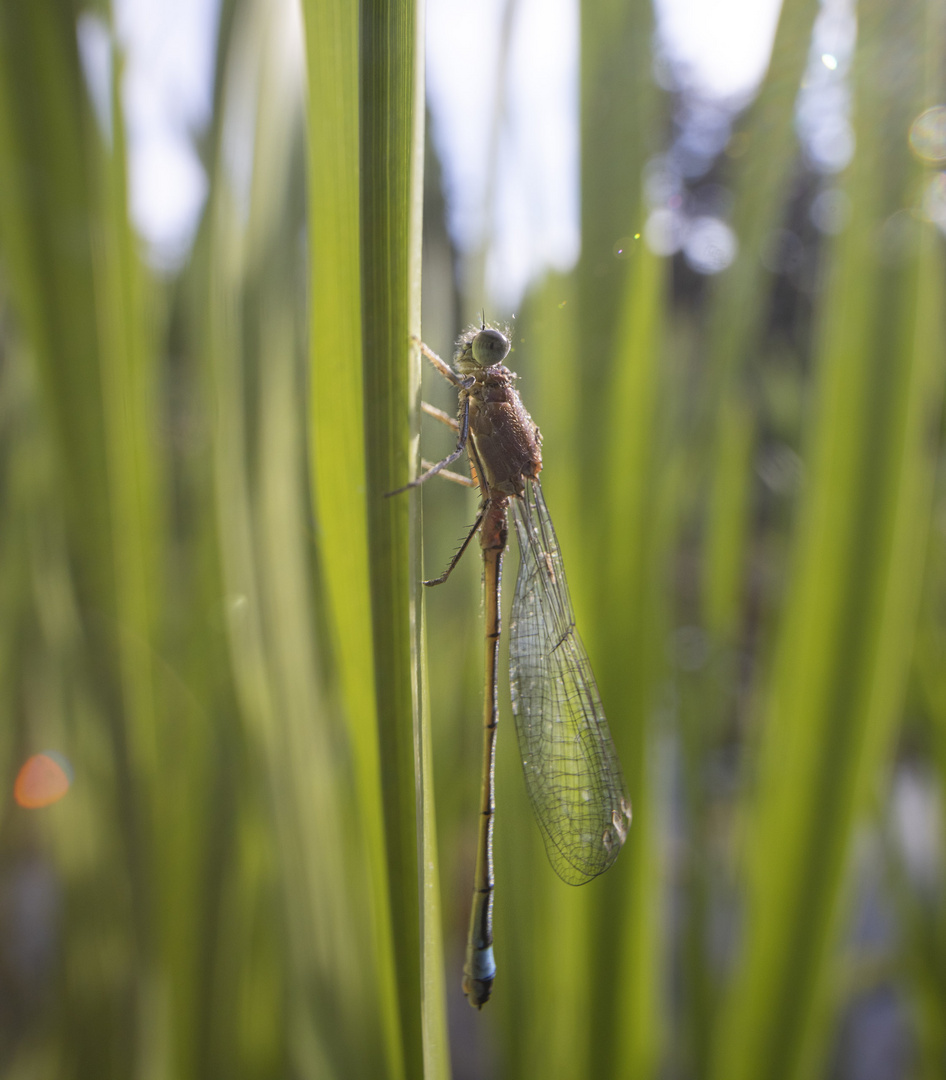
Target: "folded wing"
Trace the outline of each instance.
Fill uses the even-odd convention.
[[[526,481],[525,497],[511,499],[521,558],[510,624],[510,675],[512,700],[526,785],[551,865],[563,880],[572,885],[583,884],[608,869],[623,845],[631,818],[630,801],[586,651],[576,631],[561,555],[538,480]]]

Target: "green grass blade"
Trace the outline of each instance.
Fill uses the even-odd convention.
[[[782,6],[768,70],[754,102],[740,120],[730,146],[740,148],[733,167],[733,226],[740,247],[734,264],[714,279],[708,341],[710,389],[717,394],[726,389],[727,381],[749,361],[754,341],[758,338],[767,309],[766,296],[772,285],[772,276],[760,266],[760,256],[767,234],[781,226],[798,152],[798,143],[794,128],[796,99],[808,61],[813,24],[820,6],[817,0],[785,0]]]
[[[395,939],[401,1018],[410,1076],[421,1071],[420,1046],[428,1075],[445,1075],[447,1063],[435,864],[425,859],[420,878],[417,859],[422,849],[429,856],[435,849],[431,777],[429,773],[429,727],[420,715],[423,662],[417,648],[421,587],[419,496],[386,499],[384,494],[403,484],[416,470],[416,431],[408,425],[419,395],[419,356],[410,346],[410,335],[419,333],[420,223],[423,135],[422,65],[423,27],[413,0],[394,4],[370,2],[363,6],[361,28],[361,168],[362,316],[368,488],[367,492],[379,727],[382,752],[385,815],[394,918],[398,929]],[[423,958],[419,934],[419,885],[423,882]],[[422,1016],[416,1006],[423,975]],[[418,814],[417,795],[424,801]]]
[[[625,852],[591,899],[588,979],[591,997],[590,1036],[581,1072],[597,1075],[628,1073],[647,1077],[658,1067],[665,1034],[660,1016],[662,994],[661,878],[657,842],[660,821],[655,717],[664,669],[662,650],[668,617],[660,586],[668,569],[675,520],[670,508],[672,458],[662,435],[667,429],[663,310],[666,302],[666,264],[647,250],[642,238],[648,210],[643,190],[646,163],[656,149],[665,104],[651,77],[654,12],[648,4],[614,0],[603,5],[581,4],[581,124],[582,248],[575,283],[580,333],[561,381],[571,392],[557,404],[572,420],[563,451],[570,463],[571,501],[564,503],[563,547],[572,536],[570,572],[577,593],[576,606],[625,772],[634,813]],[[581,614],[581,595],[594,604]]]
[[[418,1075],[422,1066],[418,834],[415,786],[415,748],[424,749],[423,735],[415,735],[414,710],[418,687],[411,634],[418,631],[416,580],[410,578],[409,499],[385,499],[384,494],[403,483],[409,472],[410,336],[420,308],[416,291],[417,217],[416,170],[421,129],[416,118],[416,24],[413,4],[380,5],[365,3],[359,17],[346,5],[305,5],[308,71],[309,200],[312,396],[312,472],[323,581],[338,662],[344,708],[355,755],[358,798],[370,872],[379,990],[391,1075]],[[424,1028],[432,1039],[437,1005],[428,993]],[[427,1046],[428,1060],[442,1069],[443,1051]]]
[[[30,633],[33,653],[20,691],[25,715],[20,752],[54,731],[57,745],[70,757],[83,790],[65,812],[49,816],[38,848],[67,899],[68,922],[57,972],[65,989],[92,949],[113,947],[138,961],[118,983],[96,969],[49,1041],[49,1062],[59,1075],[106,1073],[110,1059],[129,1071],[135,1066],[132,1046],[152,1024],[156,1062],[164,1059],[164,1030],[149,1016],[157,947],[148,874],[155,849],[156,716],[159,708],[152,667],[159,607],[156,556],[161,537],[158,472],[154,457],[153,346],[145,330],[141,269],[128,221],[121,119],[116,115],[108,149],[89,107],[77,56],[74,19],[69,8],[11,3],[0,16],[0,172],[0,246],[18,332],[17,363],[32,365],[30,385],[39,391],[33,405],[41,419],[45,483],[33,484],[37,552],[28,569],[45,611]],[[133,1037],[118,1047],[108,1016],[119,999],[129,1002],[124,1024]],[[36,714],[36,673],[43,671],[48,715]],[[108,886],[97,897],[83,880],[93,867]]]
[[[593,632],[601,660],[601,677],[612,689],[610,713],[634,808],[634,819],[622,859],[629,860],[608,903],[624,913],[613,977],[615,1049],[606,1049],[597,1064],[602,1070],[614,1054],[616,1075],[652,1076],[657,1073],[665,1044],[663,952],[667,928],[663,908],[664,877],[660,849],[660,824],[665,805],[660,788],[659,732],[656,721],[666,665],[661,643],[667,640],[669,621],[665,598],[677,521],[673,506],[680,487],[673,481],[674,456],[664,434],[670,426],[666,397],[664,324],[661,316],[666,300],[668,264],[639,243],[633,251],[625,311],[616,340],[608,459],[614,463],[607,499],[610,508],[608,577],[611,617],[605,634]]]
[[[305,4],[304,10],[308,75],[308,188],[310,269],[311,465],[323,589],[338,663],[341,696],[355,763],[358,827],[353,839],[364,847],[370,889],[372,944],[387,1074],[393,1077],[404,1076],[404,1047],[399,1019],[391,911],[383,819],[382,783],[376,694],[368,532],[368,480],[365,448],[359,197],[359,10],[348,4]]]
[[[8,286],[37,371],[38,385],[47,402],[59,465],[70,479],[63,486],[71,540],[77,547],[81,591],[95,595],[111,611],[112,564],[107,547],[110,520],[103,480],[105,451],[96,355],[97,334],[88,215],[93,154],[82,135],[95,125],[81,83],[73,22],[65,9],[48,18],[44,6],[23,2],[5,4],[0,19],[3,82],[0,86],[0,159],[4,164],[4,181],[0,188],[0,231]],[[35,84],[35,92],[23,95],[22,87]]]
[[[846,183],[853,219],[834,250],[819,342],[817,404],[807,446],[808,473],[798,519],[792,583],[780,629],[774,672],[764,700],[765,729],[747,833],[748,906],[740,969],[718,1033],[710,1075],[723,1080],[812,1076],[822,1058],[834,1006],[832,966],[847,895],[845,887],[854,834],[877,783],[883,782],[895,726],[902,704],[930,513],[934,461],[925,435],[942,406],[942,376],[937,344],[942,319],[932,300],[942,281],[941,257],[929,225],[921,227],[894,267],[875,244],[880,226],[914,188],[916,174],[905,141],[893,152],[892,133],[907,131],[921,94],[884,101],[878,95],[887,54],[889,8],[874,3],[862,9],[861,43],[855,67],[857,152]]]
[[[410,581],[409,527],[410,499],[387,499],[384,494],[402,485],[409,476],[409,368],[412,303],[410,281],[413,136],[414,13],[412,4],[364,3],[361,21],[361,279],[364,416],[367,478],[366,502],[376,684],[375,688],[387,864],[400,1018],[408,1075],[417,1075],[422,1068],[419,1024],[420,956],[418,899],[418,839],[415,797],[415,737],[412,702],[414,686],[411,628],[416,632],[417,577]]]
[[[421,863],[420,882],[422,1025],[424,1076],[431,1079],[450,1076],[450,1057],[446,1023],[445,980],[439,868],[436,825],[431,718],[427,674],[425,590],[419,584],[423,577],[423,524],[420,499],[416,500],[410,519],[409,583],[414,590],[411,597],[411,657],[413,674],[414,730]],[[408,279],[408,325],[410,329],[420,328],[421,306],[421,273],[426,133],[425,128],[426,109],[422,107],[424,79],[425,39],[424,4],[415,4],[412,44],[414,58],[410,173],[407,275]],[[416,401],[420,390],[420,359],[415,353],[408,375],[409,402]],[[415,469],[418,465],[415,438],[409,460]]]
[[[732,169],[733,220],[738,249],[734,264],[711,281],[712,300],[708,310],[706,381],[701,403],[701,415],[711,427],[708,530],[704,572],[704,617],[707,628],[722,642],[731,642],[737,632],[745,585],[743,574],[750,523],[746,486],[752,475],[753,432],[740,377],[760,341],[774,277],[761,266],[760,256],[768,236],[781,227],[799,147],[794,128],[796,98],[808,60],[812,26],[819,9],[818,0],[786,0],[781,10],[769,68],[757,97],[738,125],[730,144],[740,148]],[[694,446],[696,468],[702,470],[707,448],[701,439]]]

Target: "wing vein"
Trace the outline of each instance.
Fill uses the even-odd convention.
[[[521,558],[510,624],[510,683],[521,759],[530,800],[553,868],[569,884],[583,884],[609,868],[625,839],[631,811],[625,783],[589,661],[576,627],[556,535],[537,479],[526,482],[524,497],[511,500]]]

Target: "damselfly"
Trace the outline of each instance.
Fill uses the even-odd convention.
[[[511,349],[507,336],[492,326],[468,329],[459,339],[452,368],[422,343],[419,347],[441,375],[456,387],[460,397],[457,423],[442,415],[459,432],[456,450],[401,490],[416,486],[442,471],[466,450],[483,502],[475,522],[444,574],[424,585],[443,584],[477,532],[483,553],[486,621],[486,659],[483,774],[474,892],[462,988],[473,1006],[481,1007],[489,998],[496,971],[492,947],[494,782],[495,740],[498,721],[497,667],[500,632],[500,581],[511,507],[521,558],[511,616],[509,645],[511,698],[526,785],[551,865],[567,884],[583,885],[612,866],[624,842],[631,819],[631,805],[586,651],[576,631],[560,550],[537,476],[541,470],[540,435],[514,387],[515,374],[502,364]]]

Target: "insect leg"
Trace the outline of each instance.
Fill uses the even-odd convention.
[[[458,427],[459,435],[456,449],[449,455],[441,461],[427,470],[414,480],[403,486],[390,492],[385,493],[385,497],[389,497],[418,486],[443,469],[454,462],[465,450],[469,435],[469,398],[464,398]]]
[[[411,336],[414,343],[442,376],[458,388],[467,389],[476,381],[470,376],[466,377],[460,376],[422,341],[417,336]]]
[[[437,475],[444,479],[469,488],[474,488],[478,487],[477,481],[470,477],[443,468]],[[421,466],[425,469],[431,468],[434,463],[422,458]]]
[[[489,505],[488,501],[481,509],[474,523],[460,547],[452,559],[446,570],[439,578],[425,581],[422,583],[426,586],[436,586],[444,583],[461,558],[468,546],[470,542],[479,529]]]
[[[437,408],[426,402],[421,402],[421,409],[428,415],[450,427],[455,431],[459,431],[459,425],[457,419],[444,411]]]

